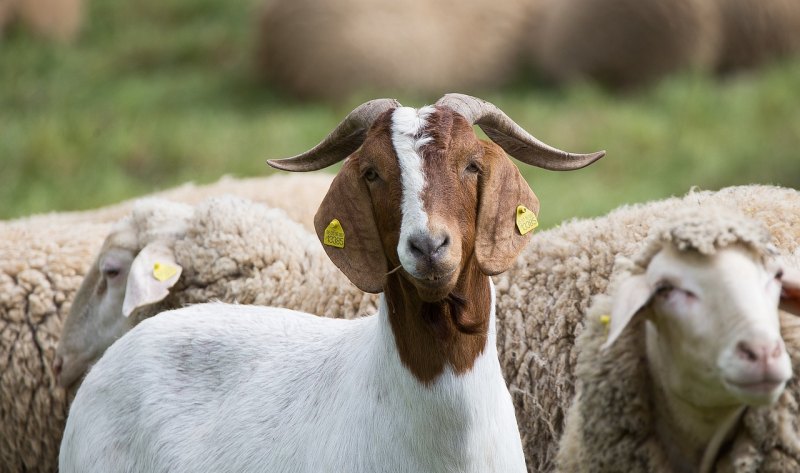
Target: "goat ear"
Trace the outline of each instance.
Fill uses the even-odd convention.
[[[645,275],[636,275],[629,277],[623,281],[617,289],[612,302],[612,312],[610,318],[610,323],[608,339],[601,348],[606,349],[614,343],[634,318],[647,304],[650,300],[653,294],[651,289],[647,283]]]
[[[169,294],[169,290],[180,278],[183,268],[175,262],[174,254],[167,244],[163,242],[154,242],[145,246],[133,260],[129,273],[122,308],[123,315],[127,317],[137,308],[161,301]]]
[[[800,316],[800,271],[793,268],[784,268],[784,273],[781,280],[782,284],[782,289],[780,303],[780,309],[793,314]]]
[[[348,278],[355,285],[364,292],[373,293],[382,293],[387,271],[387,264],[380,237],[375,220],[368,188],[360,177],[355,161],[348,159],[334,179],[315,216],[314,223],[317,234],[327,254],[332,261]],[[335,219],[339,222],[333,228],[341,237],[342,247],[331,245],[330,239],[326,242],[325,233]]]
[[[533,234],[532,230],[522,234],[517,226],[517,208],[521,205],[538,216],[539,201],[515,165],[498,147],[498,151],[486,149],[485,157],[493,156],[481,181],[476,234],[475,251],[478,264],[482,272],[487,275],[496,275],[507,270],[528,242]],[[485,144],[485,146],[497,146]]]

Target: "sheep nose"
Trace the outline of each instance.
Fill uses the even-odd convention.
[[[743,340],[737,343],[736,348],[736,355],[742,360],[748,363],[756,365],[768,366],[777,360],[781,358],[784,348],[781,340],[773,342],[751,342]]]
[[[412,255],[417,258],[423,258],[432,261],[441,256],[450,243],[450,237],[446,232],[438,235],[418,234],[411,237],[408,241],[409,249]]]
[[[54,360],[52,366],[53,371],[57,379],[60,375],[63,367],[63,357],[59,355],[56,355]]]

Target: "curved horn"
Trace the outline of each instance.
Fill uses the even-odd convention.
[[[491,140],[498,144],[504,151],[513,157],[527,164],[550,170],[561,171],[578,169],[589,165],[605,155],[605,151],[586,154],[575,154],[566,152],[553,147],[539,140],[528,133],[507,116],[504,112],[494,105],[481,99],[467,95],[451,93],[444,96],[435,105],[446,106],[465,117],[472,125],[477,124]]]
[[[341,161],[359,148],[365,139],[367,131],[376,119],[387,110],[401,106],[397,100],[384,98],[370,101],[359,106],[351,112],[347,116],[328,136],[312,149],[304,153],[285,159],[266,161],[269,165],[275,168],[288,171],[301,172],[319,170]]]

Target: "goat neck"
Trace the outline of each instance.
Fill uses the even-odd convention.
[[[418,297],[416,288],[400,271],[389,275],[385,290],[389,320],[399,355],[404,364],[418,380],[426,384],[431,383],[448,365],[458,375],[470,370],[478,357],[482,354],[487,343],[491,314],[490,279],[482,273],[475,262],[471,261],[462,272],[454,289],[448,297],[436,302],[424,302]]]

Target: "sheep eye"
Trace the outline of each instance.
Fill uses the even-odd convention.
[[[117,268],[107,268],[103,270],[103,272],[106,278],[113,279],[117,277],[120,273],[120,270]]]
[[[673,291],[675,288],[672,284],[665,282],[663,282],[658,284],[655,290],[655,294],[661,296],[666,295]]]
[[[477,162],[474,161],[469,163],[469,164],[465,169],[466,172],[471,173],[476,173],[474,174],[480,173],[481,170],[479,164],[478,166]]]
[[[776,272],[775,277],[775,279],[779,281],[781,280],[784,274],[783,270],[781,269],[780,269]]]
[[[377,172],[373,169],[369,168],[364,171],[363,175],[364,179],[368,181],[368,182],[372,182],[376,180],[378,176]]]

